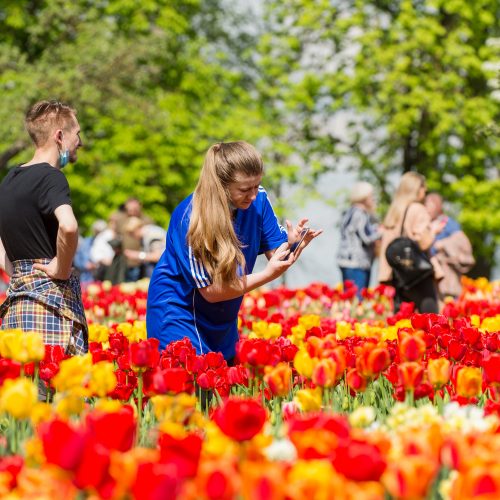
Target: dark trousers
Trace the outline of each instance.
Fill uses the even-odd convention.
[[[429,277],[419,283],[410,289],[409,290],[399,289],[396,286],[396,294],[394,300],[394,306],[395,312],[399,311],[401,302],[414,302],[415,306],[419,313],[438,313],[438,299],[436,286],[433,277]]]

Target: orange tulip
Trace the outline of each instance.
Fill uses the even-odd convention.
[[[335,347],[329,354],[329,357],[336,363],[337,375],[339,377],[341,377],[345,371],[347,366],[346,353],[346,347],[344,345]]]
[[[368,380],[359,373],[357,369],[353,368],[347,372],[346,380],[348,385],[350,389],[356,392],[365,392],[368,382]]]
[[[328,358],[326,359],[322,359],[314,366],[312,376],[312,380],[315,385],[321,387],[331,387],[335,384],[336,378],[337,373],[336,364],[332,359]]]
[[[470,398],[479,396],[482,392],[482,374],[480,368],[466,366],[458,370],[456,386],[456,391],[459,396]]]
[[[363,345],[355,348],[356,358],[356,367],[360,374],[366,378],[377,378],[382,371],[386,369],[390,362],[390,355],[388,349],[385,347],[381,347],[377,344],[373,342],[365,342]]]
[[[400,335],[399,348],[400,357],[402,361],[420,361],[425,353],[426,349],[426,344],[423,338],[423,331],[418,331],[411,334],[407,333]]]
[[[475,498],[479,498],[487,500],[492,500],[500,498],[500,465],[495,463],[478,463],[475,467],[471,467],[461,472],[453,484],[451,494],[451,498],[454,500]]]
[[[448,383],[450,376],[450,366],[451,364],[448,358],[443,357],[435,359],[430,359],[428,363],[427,370],[427,374],[430,384],[434,386],[435,388],[439,388]]]
[[[280,463],[253,462],[247,461],[240,468],[242,476],[242,488],[241,492],[242,496],[245,500],[259,500],[264,497],[270,500],[280,500],[284,498],[285,494],[286,483],[282,479],[285,473],[284,466]]]
[[[416,362],[405,362],[398,365],[398,371],[399,379],[405,390],[413,390],[421,383],[423,376],[423,368],[421,364]]]
[[[438,470],[438,462],[430,460],[428,456],[424,455],[405,455],[402,459],[391,463],[381,479],[391,496],[403,500],[408,499],[427,498],[430,488]]]
[[[228,500],[235,498],[237,493],[241,488],[241,480],[236,469],[234,462],[229,459],[222,459],[218,460],[206,460],[201,462],[195,482],[197,493],[196,498],[200,498]]]
[[[280,363],[272,368],[268,369],[264,377],[264,379],[273,395],[280,397],[283,397],[289,394],[292,386],[292,371],[288,363]]]

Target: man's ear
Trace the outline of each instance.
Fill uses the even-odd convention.
[[[62,129],[56,129],[54,132],[53,136],[56,142],[62,142],[63,138],[63,133]]]

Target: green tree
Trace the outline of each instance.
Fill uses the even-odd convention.
[[[313,136],[313,152],[321,144],[325,161],[332,165],[339,159],[378,183],[387,203],[389,198],[391,174],[416,169],[428,177],[430,188],[438,190],[460,208],[460,219],[475,245],[482,274],[489,272],[500,227],[498,197],[492,195],[498,188],[500,145],[498,135],[485,132],[500,116],[500,102],[494,97],[491,83],[495,76],[486,64],[499,59],[499,50],[494,37],[498,36],[499,0],[480,0],[473,2],[462,0],[352,0],[331,2],[324,0],[286,0],[266,2],[269,11],[277,27],[268,37],[273,39],[275,68],[279,74],[284,54],[293,54],[294,65],[290,65],[280,93],[287,96],[282,107],[312,126],[302,131],[304,137]]]
[[[116,0],[101,2],[95,0],[5,1],[0,8],[0,86],[2,93],[0,112],[0,177],[13,162],[26,161],[30,154],[30,145],[22,124],[24,112],[32,102],[42,98],[57,98],[71,103],[78,111],[84,145],[77,164],[67,169],[75,211],[85,229],[96,217],[105,217],[128,197],[133,195],[142,200],[147,212],[163,225],[167,223],[168,214],[194,187],[206,148],[213,141],[244,137],[253,142],[261,129],[261,120],[245,87],[248,77],[234,62],[240,51],[251,39],[224,32],[222,0],[150,0],[146,1]]]

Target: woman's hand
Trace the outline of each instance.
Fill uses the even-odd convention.
[[[264,271],[267,281],[271,281],[279,277],[292,266],[296,259],[296,255],[290,255],[290,251],[287,243],[283,243],[281,246],[276,249],[268,261]]]
[[[292,224],[289,220],[286,220],[287,229],[288,235],[288,241],[289,247],[300,240],[302,231],[306,226],[308,219],[303,217],[299,222],[294,228]],[[313,239],[322,234],[323,230],[316,230],[310,229],[302,242],[299,246],[294,252],[294,261],[296,260],[304,249]]]

